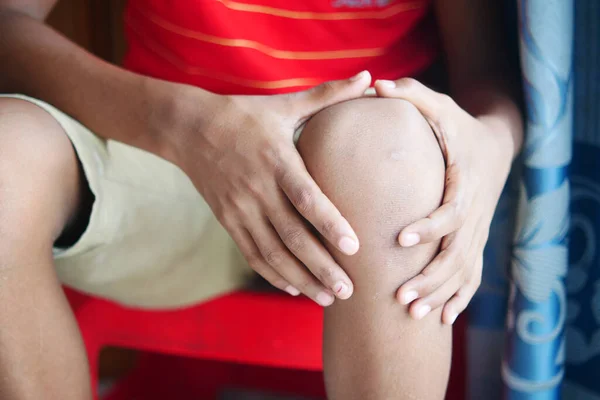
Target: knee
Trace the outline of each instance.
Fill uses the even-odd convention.
[[[388,269],[390,262],[406,260],[407,254],[412,254],[416,257],[429,257],[438,247],[419,246],[421,254],[402,252],[397,243],[397,235],[403,227],[416,220],[426,216],[438,207],[443,195],[445,166],[439,145],[428,123],[413,105],[403,100],[374,98],[364,98],[339,104],[325,109],[310,120],[302,133],[298,146],[308,170],[319,185],[355,229],[360,240],[362,257],[369,251],[370,269],[377,265]],[[403,269],[407,278],[423,266],[420,260]]]
[[[407,223],[426,214],[439,206],[443,192],[445,167],[440,148],[428,123],[415,107],[406,101],[394,99],[364,98],[335,105],[319,113],[310,120],[302,134],[298,146],[310,174],[327,189],[329,195],[336,198],[343,196],[354,199],[353,205],[370,203],[389,217],[393,216]],[[391,209],[384,208],[389,201],[398,206]]]
[[[9,98],[0,98],[0,237],[15,236],[20,232],[24,235],[30,235],[32,231],[49,232],[58,230],[59,220],[66,217],[66,209],[69,204],[69,192],[77,174],[77,162],[69,140],[60,126],[52,117],[39,107],[26,101]],[[49,222],[44,226],[39,226],[42,221]]]

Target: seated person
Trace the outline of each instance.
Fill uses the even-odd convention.
[[[62,291],[61,283],[126,304],[159,309],[195,303],[244,285],[255,271],[276,287],[294,295],[302,293],[325,308],[324,361],[327,392],[330,399],[443,399],[448,378],[451,350],[451,324],[465,308],[481,280],[482,256],[491,218],[512,161],[521,146],[522,124],[503,62],[497,15],[491,0],[421,1],[279,1],[188,0],[175,2],[130,0],[125,16],[129,47],[124,69],[100,61],[43,23],[57,0],[0,1],[0,93],[0,162],[0,399],[91,399],[84,348],[72,313]],[[441,55],[442,47],[453,99],[409,78],[421,76]],[[373,80],[375,95],[364,96]]]

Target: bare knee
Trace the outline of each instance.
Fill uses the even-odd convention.
[[[32,232],[41,237],[53,238],[59,233],[76,201],[78,189],[78,166],[72,147],[62,128],[52,117],[39,107],[26,101],[9,98],[0,98],[0,242],[6,243],[7,238],[30,240]]]
[[[438,243],[424,244],[402,249],[397,242],[397,235],[404,226],[432,212],[441,202],[444,184],[444,163],[439,146],[427,122],[411,104],[400,100],[369,98],[342,103],[324,110],[311,120],[301,136],[299,148],[309,171],[323,190],[355,229],[361,244],[359,252],[350,258],[329,247],[332,254],[353,280],[355,292],[349,300],[337,301],[325,310],[324,329],[324,367],[328,399],[380,399],[401,398],[438,399],[443,398],[449,363],[450,345],[450,329],[441,325],[439,315],[418,321],[412,320],[404,307],[395,300],[395,293],[399,286],[423,268],[438,251]],[[422,376],[436,376],[435,384],[425,380]]]
[[[331,107],[316,115],[307,125],[300,139],[299,148],[308,170],[323,190],[355,229],[361,243],[361,250],[353,259],[347,258],[338,252],[333,255],[343,264],[351,264],[349,273],[357,286],[357,295],[361,287],[374,285],[392,294],[403,281],[415,275],[429,260],[437,250],[437,244],[418,246],[414,249],[401,249],[397,243],[397,235],[404,226],[431,213],[441,202],[444,184],[444,161],[438,144],[427,122],[413,105],[403,100],[372,98],[365,98],[342,103]],[[364,274],[366,267],[369,272]]]
[[[386,198],[400,194],[402,198],[401,210],[394,208],[394,217],[398,217],[407,222],[439,206],[443,190],[444,176],[444,162],[438,143],[426,120],[412,104],[399,99],[364,98],[335,105],[319,113],[309,122],[300,139],[299,150],[312,176],[327,186],[333,181],[337,183],[336,191],[343,191],[356,199],[370,199],[377,203],[386,202]],[[348,174],[349,169],[355,174]]]

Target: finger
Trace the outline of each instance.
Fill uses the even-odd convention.
[[[421,243],[427,243],[436,241],[460,228],[464,223],[466,216],[464,201],[464,196],[461,192],[461,179],[456,167],[451,166],[447,169],[446,178],[446,184],[444,198],[441,206],[428,216],[409,225],[402,230],[398,237],[399,244],[404,247],[409,247]]]
[[[409,309],[410,315],[415,319],[421,319],[427,315],[430,312],[442,306],[458,292],[464,282],[462,278],[461,274],[455,273],[450,279],[446,281],[439,287],[428,295],[417,300],[412,303]]]
[[[321,306],[328,306],[332,304],[334,300],[333,295],[315,279],[305,266],[300,263],[285,247],[271,224],[267,220],[260,223],[253,223],[253,229],[249,230],[252,237],[264,260],[272,268],[284,278],[292,285]]]
[[[244,256],[246,260],[253,270],[259,274],[273,286],[288,293],[293,296],[296,296],[300,294],[299,290],[293,286],[265,262],[263,258],[247,230],[241,226],[240,228],[229,231],[232,238]]]
[[[449,99],[448,95],[441,94],[431,89],[414,79],[410,78],[405,78],[395,81],[381,80],[377,80],[374,85],[377,94],[381,97],[399,98],[411,102],[425,117],[437,119],[439,116],[445,101]]]
[[[451,326],[455,321],[458,315],[464,311],[473,297],[480,285],[482,276],[482,267],[483,259],[481,256],[476,266],[476,270],[467,284],[462,287],[445,305],[442,315],[442,322]]]
[[[347,221],[319,188],[307,171],[302,160],[299,155],[289,156],[287,161],[288,165],[281,169],[286,172],[277,177],[280,186],[296,210],[329,242],[345,254],[352,255],[359,250],[359,242],[357,236]]]
[[[441,286],[445,282],[449,280],[463,266],[458,259],[456,251],[452,248],[456,246],[451,246],[446,249],[441,251],[419,274],[402,285],[397,291],[396,296],[399,302],[405,305],[410,303],[419,298],[427,297]]]
[[[293,105],[293,113],[299,117],[301,122],[325,108],[337,103],[357,98],[362,97],[369,86],[371,82],[371,74],[367,71],[363,71],[349,79],[333,81],[329,81],[310,89],[292,94],[286,95]]]
[[[352,295],[353,287],[351,280],[341,267],[337,264],[322,243],[316,238],[314,233],[309,229],[306,223],[288,201],[282,192],[282,205],[275,211],[269,212],[269,217],[279,236],[290,252],[295,255],[298,260],[303,263],[324,286],[330,288],[339,299],[347,299]]]

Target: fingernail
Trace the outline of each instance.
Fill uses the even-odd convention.
[[[453,325],[457,318],[458,314],[454,313],[455,314],[451,314],[451,316],[449,318],[449,325]]]
[[[339,241],[338,245],[341,251],[348,255],[352,255],[356,253],[359,249],[359,245],[357,241],[351,238],[346,236],[347,237],[341,237],[343,238]]]
[[[356,75],[350,78],[349,81],[353,82],[358,81],[362,79],[368,75],[369,74],[368,71],[364,70],[366,71],[362,71]]]
[[[367,96],[372,97],[378,96],[377,95],[376,91],[374,87],[368,87],[363,94],[363,96]]]
[[[416,291],[412,290],[407,292],[402,296],[401,303],[404,305],[406,305],[410,303],[415,300],[418,296],[418,294]]]
[[[333,289],[337,297],[341,299],[347,299],[350,297],[351,293],[349,289],[349,286],[344,282],[340,281],[335,284]]]
[[[416,233],[409,233],[407,234],[401,235],[400,242],[401,246],[406,247],[414,246],[420,242],[420,235]]]
[[[377,84],[377,83],[381,86],[388,88],[394,88],[396,87],[396,83],[394,81],[386,80],[378,80],[374,83]]]
[[[332,304],[334,300],[334,297],[328,293],[324,292],[321,292],[317,294],[316,299],[317,303],[324,307],[326,307]]]
[[[290,285],[288,285],[284,290],[288,293],[293,296],[298,296],[300,293],[300,291],[294,287]]]
[[[418,321],[419,320],[423,318],[431,311],[431,307],[428,305],[423,305],[417,309],[415,317]]]

